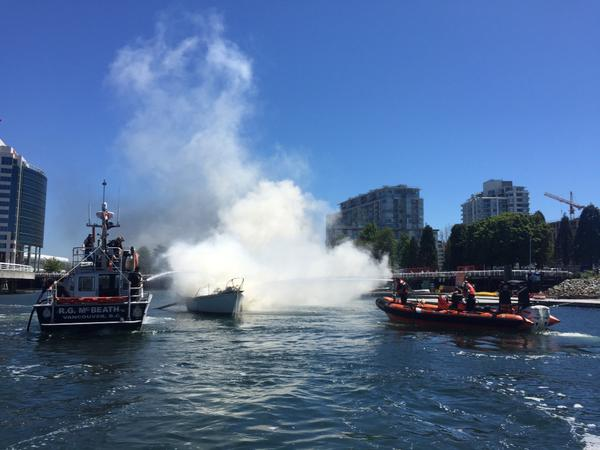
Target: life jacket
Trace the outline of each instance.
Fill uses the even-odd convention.
[[[447,308],[451,305],[450,304],[446,296],[440,294],[438,297],[438,309],[442,310],[449,309]]]

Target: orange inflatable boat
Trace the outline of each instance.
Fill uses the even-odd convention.
[[[445,302],[438,305],[418,303],[403,304],[391,297],[384,297],[376,299],[376,305],[387,314],[391,321],[428,326],[438,326],[442,328],[465,328],[470,327],[492,329],[522,331],[541,331],[561,321],[551,315],[548,307],[538,305],[525,308],[519,311],[513,308],[512,312],[500,313],[490,308],[467,311],[463,309],[450,309]]]

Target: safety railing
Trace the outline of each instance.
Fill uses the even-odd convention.
[[[501,269],[494,269],[492,270],[480,270],[458,271],[439,271],[417,272],[397,272],[393,275],[404,277],[402,278],[447,278],[456,277],[456,275],[463,274],[474,277],[504,277],[505,271]],[[529,274],[535,273],[544,276],[552,276],[567,277],[572,276],[572,273],[568,271],[556,270],[541,270],[535,271],[519,269],[513,269],[511,273],[513,277],[525,277]]]
[[[4,271],[25,272],[34,272],[34,268],[32,266],[28,265],[9,263],[0,263],[0,271]]]

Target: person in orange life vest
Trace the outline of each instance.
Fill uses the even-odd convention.
[[[440,293],[439,295],[438,293],[438,309],[440,310],[444,310],[449,309],[450,303],[446,295]]]
[[[463,284],[463,295],[466,300],[466,311],[474,311],[476,302],[475,293],[475,288],[466,277]]]
[[[401,302],[403,305],[407,304],[408,295],[408,291],[409,287],[407,283],[403,279],[399,278],[395,278],[394,280],[395,286],[395,296],[400,298]]]

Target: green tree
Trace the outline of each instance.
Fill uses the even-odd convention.
[[[378,229],[376,225],[372,223],[368,223],[361,231],[357,239],[357,245],[364,248],[368,249],[375,260],[381,261],[386,254],[391,267],[397,264],[397,242],[394,236],[393,230],[389,228]]]
[[[436,242],[433,230],[431,226],[427,225],[422,230],[418,254],[418,261],[420,266],[437,270],[437,249]]]
[[[455,224],[452,228],[445,249],[445,260],[444,265],[447,270],[455,270],[458,266],[467,264],[466,251],[467,253],[467,226],[463,224]]]
[[[377,226],[373,223],[369,223],[361,230],[357,239],[357,243],[359,246],[368,247],[372,246],[375,241],[376,236],[378,231]]]
[[[410,244],[410,237],[406,233],[402,233],[397,241],[396,245],[396,249],[395,264],[401,267],[403,266],[403,257],[404,253]]]
[[[575,261],[585,267],[590,267],[600,260],[600,210],[592,204],[584,208],[580,216],[579,222],[575,236],[573,254]]]
[[[570,222],[566,215],[563,215],[559,225],[555,243],[555,259],[560,262],[563,266],[567,266],[570,262],[573,249],[573,236]]]
[[[151,273],[153,270],[153,262],[150,250],[146,246],[142,246],[135,251],[138,253],[139,271],[142,273]]]
[[[396,247],[396,239],[395,241],[393,230],[389,228],[383,228],[376,231],[372,249],[372,255],[376,260],[381,261],[386,254],[388,256],[390,265],[392,265],[394,261],[394,254]]]
[[[552,239],[552,232],[550,226],[546,223],[544,215],[540,211],[536,211],[531,217],[532,256],[533,260],[538,266],[543,267],[549,262],[554,250],[554,243]]]
[[[477,222],[469,226],[469,258],[473,263],[486,266],[492,265],[497,260],[501,257],[499,253],[502,249],[498,241],[507,241],[508,237],[505,228],[506,224],[502,220],[502,216],[497,216]]]
[[[45,261],[43,268],[45,272],[53,273],[57,273],[62,271],[65,268],[63,263],[57,259],[55,258],[50,258]]]
[[[418,267],[418,258],[419,248],[417,240],[413,236],[404,250],[402,254],[401,261],[401,265],[406,268],[411,267]]]
[[[505,213],[475,223],[466,227],[464,231],[464,245],[458,245],[465,249],[463,254],[464,262],[488,266],[511,265],[515,263],[526,265],[530,262],[545,265],[552,253],[553,243],[551,237],[551,231],[541,213],[530,216],[513,213]],[[451,263],[456,264],[451,253]]]

